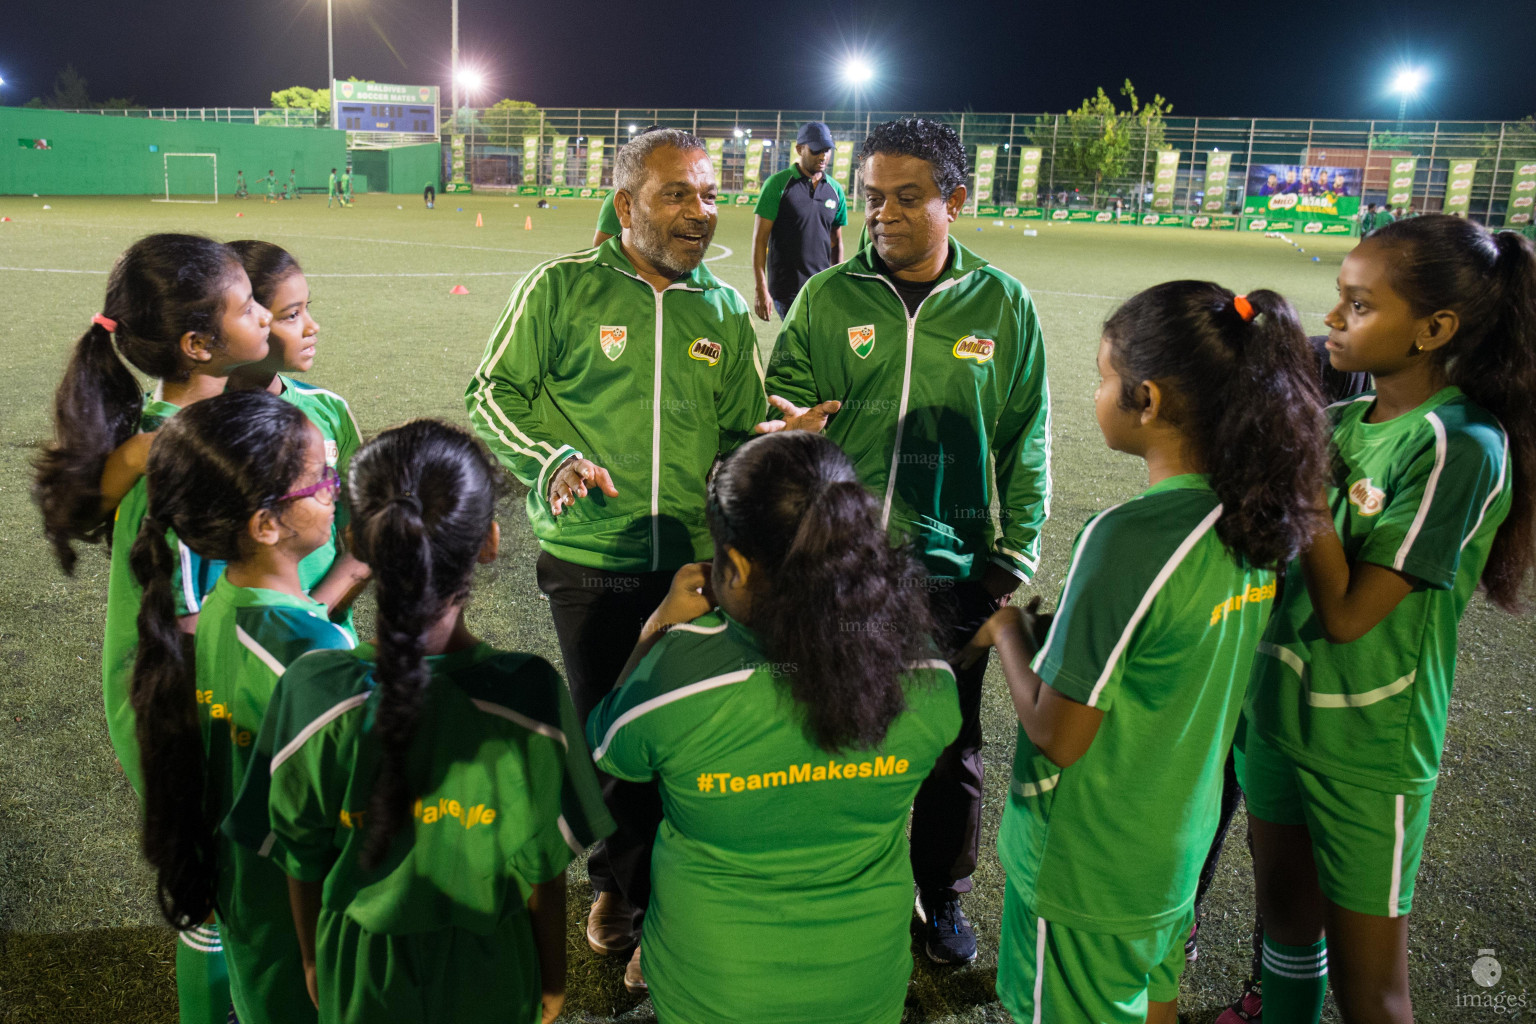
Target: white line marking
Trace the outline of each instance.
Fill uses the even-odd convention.
[[[712,243],[712,247],[724,250],[718,255],[705,258],[704,262],[710,262],[720,259],[728,258],[734,255],[734,251],[728,247],[718,243]]]

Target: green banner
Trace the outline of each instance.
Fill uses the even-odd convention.
[[[1204,195],[1200,209],[1204,213],[1212,214],[1224,211],[1232,153],[1212,152],[1207,156]]]
[[[603,199],[613,190],[607,188],[589,186],[576,190],[576,197],[583,198],[590,198]]]
[[[1411,206],[1417,158],[1394,158],[1391,164],[1387,203],[1392,208]]]
[[[1331,194],[1315,195],[1288,194],[1250,195],[1244,199],[1244,215],[1261,219],[1267,218],[1277,223],[1293,224],[1316,221],[1326,223],[1354,223],[1360,207],[1359,196],[1343,196]],[[1290,230],[1272,227],[1266,230]]]
[[[538,136],[529,135],[524,137],[521,181],[523,185],[530,186],[537,185],[540,159],[540,140]]]
[[[451,180],[455,183],[467,182],[466,167],[466,149],[464,136],[460,134],[454,134],[450,137],[451,161]]]
[[[552,140],[552,152],[551,157],[552,163],[551,184],[557,187],[566,185],[566,175],[569,141],[569,136],[554,136]]]
[[[1506,215],[1505,227],[1520,228],[1531,226],[1533,222],[1533,203],[1536,203],[1536,162],[1529,162],[1516,163]]]
[[[1448,214],[1458,214],[1464,216],[1469,212],[1473,182],[1477,167],[1477,160],[1473,158],[1452,158],[1449,162],[1449,169],[1443,211]]]
[[[344,101],[401,105],[409,104],[439,106],[439,86],[400,85],[371,82],[356,82],[335,80],[332,84],[333,97],[338,97]]]
[[[1173,207],[1174,193],[1181,152],[1177,150],[1162,150],[1157,152],[1153,181],[1151,208],[1155,211],[1171,211]]]
[[[975,193],[971,198],[975,204],[991,203],[996,166],[997,145],[983,145],[976,148],[974,176]]]
[[[844,186],[845,190],[851,187],[853,165],[854,141],[835,141],[833,167],[826,172]]]
[[[1225,230],[1233,230],[1237,228],[1238,218],[1232,215],[1218,214],[1210,215],[1203,214],[1192,217],[1189,226],[1198,229]]]
[[[1039,168],[1043,152],[1041,148],[1024,148],[1019,151],[1020,162],[1017,186],[1016,203],[1021,207],[1034,207],[1037,202]]]
[[[1145,226],[1160,226],[1164,227],[1187,226],[1190,220],[1188,216],[1180,214],[1162,213],[1153,212],[1145,214],[1141,217],[1139,222]]]
[[[706,151],[718,180],[723,173],[723,151],[725,142],[725,138],[705,138]]]
[[[604,149],[604,139],[600,137],[589,137],[587,144],[587,165],[586,184],[589,189],[601,188],[602,184],[604,165],[603,155]]]
[[[752,139],[747,142],[746,153],[746,161],[743,174],[743,188],[745,192],[755,192],[760,190],[762,160],[764,149],[764,139]]]

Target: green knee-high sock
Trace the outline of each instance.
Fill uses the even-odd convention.
[[[1263,939],[1262,962],[1262,983],[1263,1017],[1265,1024],[1319,1024],[1327,985],[1327,962],[1326,939],[1307,946],[1289,946],[1278,943],[1266,934]]]
[[[177,941],[176,975],[181,1024],[227,1024],[231,1003],[226,963],[217,926],[210,923],[180,933]]]

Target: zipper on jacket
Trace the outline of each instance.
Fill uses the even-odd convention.
[[[660,417],[663,361],[663,296],[670,287],[661,291],[653,290],[655,305],[654,354],[654,375],[652,409],[653,414],[651,504],[651,543],[652,547],[651,570],[656,571],[659,567],[659,506],[661,423]]]

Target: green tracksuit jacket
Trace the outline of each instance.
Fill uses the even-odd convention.
[[[711,555],[713,548],[704,520],[707,475],[715,459],[743,442],[767,415],[761,368],[747,304],[734,289],[718,281],[703,264],[659,293],[638,276],[614,237],[598,247],[553,259],[535,268],[517,285],[489,340],[483,360],[465,395],[473,427],[529,490],[526,509],[543,550],[578,565],[617,571],[669,570]],[[609,499],[596,487],[554,517],[547,502],[550,478],[568,458],[582,456],[607,469],[620,496]]]
[[[810,279],[792,306],[768,362],[767,391],[804,407],[834,399],[844,402],[825,432],[852,457],[864,482],[883,502],[884,522],[898,536],[910,539],[932,575],[951,578],[979,577],[989,558],[1027,582],[1039,566],[1041,528],[1050,511],[1050,409],[1042,335],[1032,300],[1021,283],[951,240],[949,268],[911,318],[893,284],[876,269],[871,247]]]

